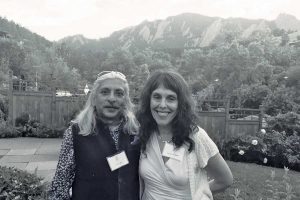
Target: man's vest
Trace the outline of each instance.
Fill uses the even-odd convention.
[[[120,132],[118,145],[119,151],[117,150],[108,128],[102,123],[98,121],[97,128],[94,134],[87,136],[82,136],[78,134],[78,127],[75,123],[72,128],[73,132],[75,161],[76,166],[75,169],[75,179],[72,188],[72,200],[139,200],[139,179],[138,172],[139,168],[140,144],[134,140],[135,136],[124,133],[122,129]],[[113,155],[122,150],[124,150],[130,163],[114,171],[111,171],[106,158]]]

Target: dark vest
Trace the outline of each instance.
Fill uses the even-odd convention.
[[[140,144],[134,140],[134,136],[126,134],[121,131],[119,137],[119,151],[124,150],[129,160],[129,164],[114,171],[110,170],[106,157],[111,156],[118,152],[107,127],[103,124],[98,122],[97,126],[96,133],[88,136],[84,136],[78,135],[78,126],[73,125],[74,147],[76,170],[75,168],[75,179],[72,188],[72,200],[139,200],[139,180],[138,171],[140,151]]]

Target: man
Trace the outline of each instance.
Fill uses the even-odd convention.
[[[73,123],[65,132],[56,172],[49,190],[49,199],[52,200],[56,199],[63,200],[71,198],[70,193],[72,193],[72,200],[138,200],[139,192],[138,166],[140,153],[140,147],[136,138],[139,125],[133,113],[133,106],[129,97],[129,87],[125,75],[119,72],[113,71],[100,72],[84,108],[73,121]]]

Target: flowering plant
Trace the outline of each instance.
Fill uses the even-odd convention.
[[[271,166],[283,168],[283,166],[287,166],[292,169],[300,171],[300,136],[295,134],[291,135],[287,135],[284,131],[280,132],[272,130],[264,131],[261,130],[256,136],[246,135],[241,136],[234,138],[227,142],[225,142],[222,152],[224,153],[225,158],[234,161],[244,162],[248,162]]]
[[[0,199],[12,199],[16,200],[18,199],[22,200],[35,199],[45,199],[46,194],[46,183],[42,183],[42,178],[40,178],[33,174],[20,170],[13,168],[4,167],[0,166]]]
[[[258,141],[254,139],[254,141],[253,139],[251,143],[253,144],[251,145],[257,145],[258,143]]]

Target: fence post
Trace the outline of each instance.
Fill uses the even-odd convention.
[[[263,112],[263,107],[261,104],[259,107],[260,112],[259,115],[259,130],[263,129],[262,128],[262,122],[264,113]]]
[[[224,133],[225,131],[225,135],[224,137],[225,141],[223,142],[227,142],[228,133],[229,129],[228,131],[229,127],[229,115],[230,103],[230,99],[228,98],[226,98],[225,104],[226,102],[225,113],[225,129]]]
[[[19,85],[18,83],[18,91],[21,91],[22,83],[22,79],[20,77],[18,80]]]
[[[13,75],[13,73],[10,69],[9,74],[9,78],[8,83],[9,81],[8,96],[8,123],[13,126],[15,125],[15,123],[13,119],[13,77],[12,79]]]
[[[53,74],[51,74],[51,83],[52,81],[51,88],[52,97],[51,100],[51,125],[50,125],[53,133],[54,130],[55,121],[56,105],[56,89],[54,84],[52,83],[54,83]]]

